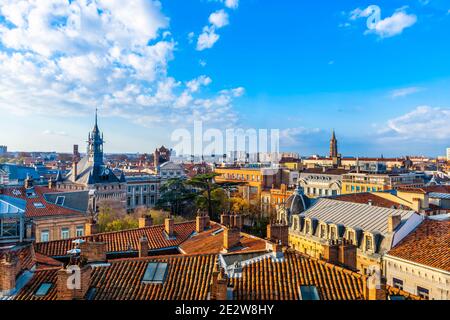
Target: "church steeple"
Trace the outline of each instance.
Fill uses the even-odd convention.
[[[337,141],[335,133],[335,131],[333,128],[332,135],[330,142],[330,157],[332,158],[336,158],[338,155],[338,150]]]
[[[103,142],[104,144],[103,138],[98,127],[98,111],[96,107],[95,116],[95,122],[94,127],[92,131],[88,137],[88,149],[87,151],[90,163],[92,161],[95,167],[103,165]]]

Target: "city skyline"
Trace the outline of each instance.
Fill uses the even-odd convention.
[[[0,143],[12,151],[47,151],[70,152],[73,144],[84,146],[86,132],[90,129],[95,108],[99,108],[102,129],[106,136],[105,153],[150,153],[158,144],[171,146],[170,133],[179,128],[191,129],[194,120],[203,120],[210,128],[281,129],[281,151],[294,151],[303,156],[327,153],[331,130],[335,128],[342,156],[363,156],[444,155],[450,139],[450,109],[449,78],[450,64],[445,54],[450,48],[447,31],[450,26],[449,6],[443,1],[353,1],[323,5],[303,2],[276,4],[260,1],[191,1],[175,4],[165,1],[135,1],[122,11],[117,3],[73,1],[68,3],[47,1],[36,8],[32,2],[24,2],[22,6],[13,6],[14,1],[4,1],[0,7],[0,104],[3,132]],[[367,23],[370,4],[380,8],[380,19],[372,30]]]

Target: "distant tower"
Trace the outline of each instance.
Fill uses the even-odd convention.
[[[100,132],[97,122],[97,110],[96,108],[95,119],[95,123],[94,127],[92,131],[88,136],[88,145],[87,152],[89,161],[93,163],[94,168],[99,167],[103,165],[103,142],[104,144],[103,136]]]
[[[73,161],[78,162],[80,159],[79,147],[76,143],[74,146],[73,144]]]
[[[337,140],[335,135],[335,131],[333,129],[332,136],[332,137],[330,141],[330,156],[331,158],[335,158],[338,157],[338,151]]]

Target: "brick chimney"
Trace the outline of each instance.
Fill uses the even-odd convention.
[[[275,258],[279,259],[284,257],[283,248],[282,244],[279,242],[266,241],[266,249],[274,254]]]
[[[357,258],[357,247],[345,239],[343,239],[343,240],[339,247],[339,263],[346,268],[353,270],[356,270]]]
[[[90,281],[92,269],[89,265],[80,266],[74,265],[68,265],[67,268],[63,268],[58,271],[57,276],[57,300],[83,300],[89,288]]]
[[[323,258],[328,262],[334,264],[338,264],[339,262],[339,245],[336,241],[330,240],[329,240],[327,244],[323,245]]]
[[[223,213],[221,216],[221,224],[224,226],[228,226],[230,223],[230,215],[227,213]]]
[[[210,288],[210,299],[212,300],[216,300],[223,301],[228,300],[228,276],[227,276],[222,268],[221,267],[219,272],[218,268],[220,268],[216,265],[212,275],[212,282]]]
[[[174,219],[171,217],[165,219],[165,231],[168,237],[171,238],[175,237],[174,226]]]
[[[402,219],[401,215],[397,214],[398,215],[392,215],[388,216],[388,224],[387,228],[388,233],[391,233],[395,231],[400,224]]]
[[[241,237],[239,229],[231,227],[231,228],[226,227],[224,228],[223,237],[223,252],[227,253],[231,249],[239,245],[240,243],[240,237]]]
[[[139,253],[139,257],[146,257],[148,256],[149,248],[149,243],[147,237],[144,236],[140,238],[139,243],[139,247],[138,249]]]
[[[386,300],[387,296],[386,291],[386,287],[385,283],[381,280],[377,280],[377,279],[378,278],[373,275],[369,276],[365,275],[363,277],[363,289],[364,299],[369,300]]]
[[[14,292],[16,285],[16,277],[20,270],[21,269],[20,262],[17,256],[14,252],[7,252],[4,256],[0,262],[0,296],[3,294],[9,295]]]
[[[94,262],[103,262],[107,260],[106,255],[106,251],[107,251],[105,242],[95,242],[88,241],[81,243],[79,246],[81,253],[81,257],[85,258],[89,263]]]
[[[196,222],[196,232],[199,233],[200,233],[206,230],[210,225],[210,218],[207,212],[203,212],[199,210],[197,213]]]
[[[139,219],[139,228],[143,228],[150,227],[153,225],[153,219],[151,215],[152,214],[143,214]]]
[[[289,232],[289,226],[281,223],[271,223],[267,225],[267,239],[273,242],[277,243],[280,241],[283,246],[288,246]]]
[[[92,217],[85,225],[85,230],[86,236],[88,236],[96,234],[99,232],[99,228],[97,223],[96,222]]]

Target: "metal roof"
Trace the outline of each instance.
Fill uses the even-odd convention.
[[[367,204],[363,204],[340,201],[331,199],[321,198],[311,207],[301,215],[310,218],[314,218],[328,223],[339,224],[352,228],[359,228],[365,231],[373,232],[377,232],[381,234],[387,234],[388,216],[395,215],[402,215],[402,221],[406,220],[412,215],[416,213],[413,211],[378,207]]]

